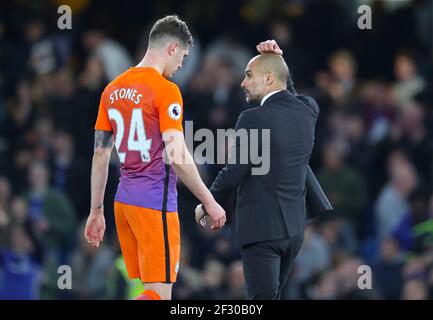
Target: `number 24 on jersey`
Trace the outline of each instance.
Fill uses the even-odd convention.
[[[151,161],[149,151],[151,147],[152,139],[147,139],[145,131],[143,117],[142,113],[142,109],[138,108],[132,109],[132,114],[131,118],[128,138],[127,143],[127,151],[136,151],[140,152],[142,162],[147,162]],[[113,108],[108,110],[108,115],[111,120],[115,121],[117,127],[117,131],[115,139],[115,146],[118,153],[119,159],[121,163],[125,163],[126,152],[119,152],[122,141],[124,137],[125,129],[125,122],[122,115],[119,110]]]

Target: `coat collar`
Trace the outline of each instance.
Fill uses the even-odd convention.
[[[262,106],[266,106],[266,105],[281,99],[284,98],[290,97],[293,95],[287,90],[282,90],[273,94],[265,100],[265,101],[262,105]]]

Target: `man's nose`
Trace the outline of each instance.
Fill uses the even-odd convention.
[[[245,88],[246,86],[245,81],[244,79],[241,83],[241,88]]]

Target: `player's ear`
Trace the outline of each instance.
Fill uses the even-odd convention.
[[[179,48],[179,46],[177,42],[173,41],[172,43],[171,41],[167,48],[168,52],[169,55],[171,56],[175,54]]]

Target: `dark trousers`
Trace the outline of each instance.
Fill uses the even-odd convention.
[[[289,273],[295,259],[298,254],[304,239],[303,234],[290,238],[248,244],[241,247],[241,255],[243,264],[246,287],[249,299],[272,300],[288,299],[288,283]]]

